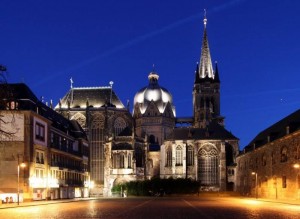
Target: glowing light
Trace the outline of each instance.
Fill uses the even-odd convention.
[[[89,184],[89,188],[94,188],[95,184],[94,181],[90,181]]]
[[[261,204],[261,202],[256,200],[245,200],[244,202],[247,204],[253,205],[257,205]]]
[[[300,164],[296,163],[298,164],[294,164],[293,167],[297,169],[299,169],[300,168]]]
[[[50,188],[59,188],[58,179],[48,178],[43,178],[31,177],[29,180],[30,187],[35,188],[46,188],[48,186]]]

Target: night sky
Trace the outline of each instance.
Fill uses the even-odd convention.
[[[203,10],[207,9],[207,30],[212,62],[217,61],[221,82],[221,113],[225,118],[226,128],[240,139],[240,149],[245,146],[261,131],[299,108],[300,80],[300,45],[300,1],[296,0],[153,0],[71,0],[34,0],[0,0],[0,63],[8,68],[7,78],[9,83],[25,82],[39,98],[43,96],[45,101],[53,100],[54,104],[70,89],[70,77],[74,82],[73,87],[109,86],[110,81],[114,82],[113,89],[125,105],[128,99],[132,104],[135,93],[149,83],[147,77],[155,64],[155,71],[160,75],[159,84],[169,90],[173,96],[178,117],[192,116],[192,92],[196,63],[200,58],[201,45],[203,33]]]

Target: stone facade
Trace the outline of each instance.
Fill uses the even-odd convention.
[[[260,133],[240,154],[237,158],[236,190],[246,196],[258,196],[259,198],[282,199],[300,199],[300,174],[299,170],[300,158],[300,132],[298,128],[300,119],[300,112],[297,111]]]

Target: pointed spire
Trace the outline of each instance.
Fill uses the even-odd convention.
[[[72,77],[70,79],[70,87],[72,90],[73,86],[73,82],[74,84]]]
[[[205,30],[206,28],[207,21],[206,14],[206,9],[204,9],[204,21],[203,19],[204,25]]]
[[[219,83],[220,83],[219,75],[218,70],[217,60],[216,62],[215,60],[215,69],[214,82]]]
[[[200,63],[199,70],[200,78],[214,78],[213,69],[212,65],[211,58],[208,41],[207,36],[206,28],[207,20],[206,15],[206,11],[205,9],[204,20],[204,31],[202,43],[201,54],[200,59]]]
[[[195,73],[195,82],[194,83],[196,84],[200,82],[199,71],[199,63],[197,62]]]

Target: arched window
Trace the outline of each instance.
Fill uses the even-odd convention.
[[[128,154],[128,168],[131,168],[131,164],[132,160],[131,158],[131,154]]]
[[[262,166],[266,166],[267,161],[266,156],[267,155],[263,154],[262,159]]]
[[[172,151],[170,147],[166,150],[166,165],[167,167],[171,167],[172,165]]]
[[[187,149],[187,166],[193,166],[194,164],[194,150],[192,146],[188,146]]]
[[[155,136],[154,135],[150,135],[149,138],[149,143],[154,144],[155,142]]]
[[[276,164],[275,156],[275,152],[271,152],[271,163],[272,165]]]
[[[182,166],[183,155],[182,148],[181,146],[177,146],[176,149],[176,166]]]
[[[125,168],[124,163],[125,165],[124,160],[125,162],[125,157],[123,153],[117,153],[113,154],[113,168],[117,169],[120,168]]]
[[[126,127],[127,126],[125,121],[122,117],[118,117],[115,121],[114,123],[115,135],[118,136]]]
[[[77,112],[76,114],[71,117],[71,120],[75,120],[79,123],[81,127],[85,128],[86,126],[86,117],[81,113]]]
[[[142,148],[140,147],[136,147],[135,150],[135,155],[136,167],[143,167],[144,165],[144,157],[143,153],[144,155]]]
[[[295,155],[295,159],[298,160],[300,159],[300,146],[297,146],[296,148]]]
[[[123,153],[121,154],[120,155],[120,168],[124,168],[125,166],[124,167],[125,162],[124,164],[125,160],[125,157]]]
[[[120,160],[119,154],[113,154],[113,168],[119,168],[119,164]]]
[[[209,145],[205,145],[199,150],[198,157],[198,174],[201,185],[218,185],[219,183],[219,160],[218,153],[217,149],[213,146]]]
[[[285,147],[284,146],[281,150],[281,162],[287,162],[288,158],[287,153],[287,148]]]

